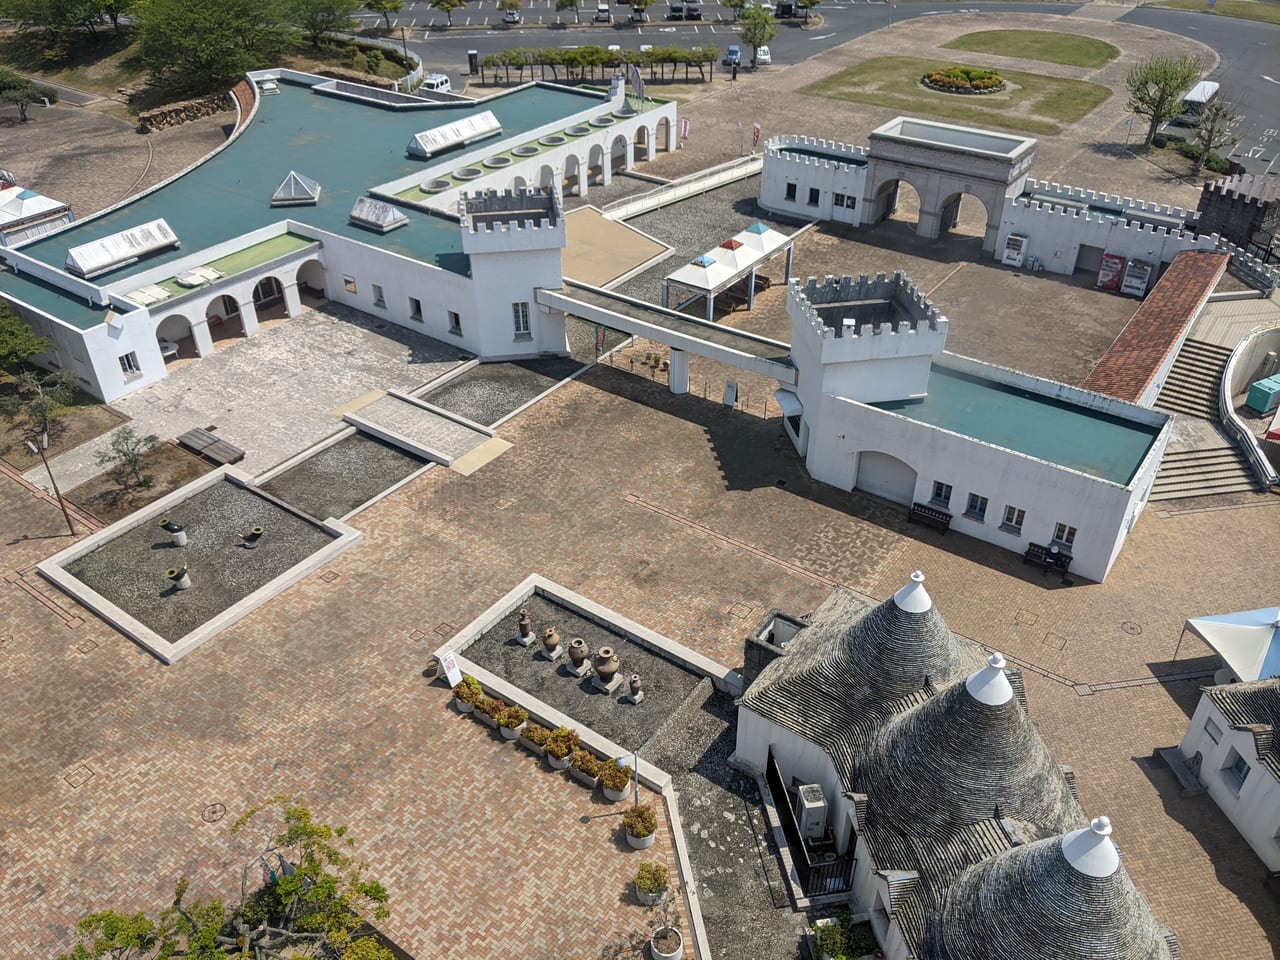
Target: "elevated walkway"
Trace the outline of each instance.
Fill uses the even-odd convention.
[[[790,360],[790,345],[684,315],[674,311],[584,284],[566,280],[563,289],[538,289],[535,299],[540,305],[633,335],[645,338],[672,348],[672,392],[687,393],[687,355],[691,354],[774,379],[786,386],[795,387],[798,375]]]

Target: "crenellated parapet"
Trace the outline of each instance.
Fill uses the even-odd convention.
[[[851,167],[864,167],[868,161],[868,148],[819,138],[790,134],[771,138],[765,144],[764,155],[771,160],[822,169],[841,170]]]
[[[564,246],[566,237],[561,195],[553,188],[533,188],[523,190],[489,191],[460,197],[458,207],[464,249],[466,253],[502,252]]]
[[[1189,211],[1179,207],[1060,184],[1053,182],[1028,179],[1021,195],[1011,201],[1024,204],[1039,203],[1079,210],[1092,215],[1104,217],[1160,218],[1193,228],[1198,215],[1196,211]]]

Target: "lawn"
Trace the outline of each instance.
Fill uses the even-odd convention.
[[[143,462],[143,475],[152,477],[152,485],[144,489],[132,489],[126,492],[105,472],[67,492],[66,498],[99,519],[109,523],[120,519],[214,469],[211,464],[184,451],[172,443],[162,442],[145,455]]]
[[[1254,0],[1218,0],[1213,10],[1208,10],[1206,0],[1164,0],[1155,6],[1244,19],[1249,19],[1273,23],[1280,23],[1280,4],[1261,2]]]
[[[1088,68],[1102,67],[1121,53],[1115,46],[1100,40],[1061,32],[1028,30],[991,30],[964,34],[943,45],[946,48]]]
[[[929,71],[956,64],[906,57],[875,58],[802,88],[802,92],[817,96],[884,107],[908,114],[918,114],[947,121],[1002,128],[1026,134],[1054,135],[1083,118],[1112,95],[1110,90],[1097,84],[1013,71],[1000,71],[1010,87],[1001,93],[981,96],[955,95],[929,90],[919,85],[919,78]]]

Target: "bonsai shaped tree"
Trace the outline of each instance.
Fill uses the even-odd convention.
[[[623,825],[627,834],[638,839],[642,839],[650,836],[657,830],[657,816],[651,804],[640,804],[627,809],[623,815]]]

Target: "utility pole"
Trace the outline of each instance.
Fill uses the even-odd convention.
[[[76,532],[71,517],[55,480],[44,452],[44,446],[47,441],[47,435],[42,437],[39,445],[29,440],[25,441],[25,445],[30,452],[39,455],[49,477],[54,494],[61,509],[71,535],[75,536]]]

